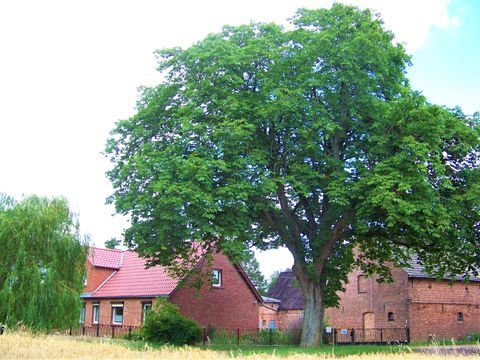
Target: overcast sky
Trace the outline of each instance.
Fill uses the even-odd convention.
[[[117,120],[134,115],[138,85],[155,85],[159,80],[153,53],[155,49],[176,46],[186,47],[210,33],[219,31],[224,24],[236,25],[252,21],[271,22],[284,22],[300,7],[329,7],[332,1],[316,0],[265,1],[235,0],[184,0],[166,1],[118,0],[46,1],[0,0],[0,191],[16,197],[31,194],[66,197],[79,216],[82,233],[90,235],[92,243],[98,246],[111,237],[120,238],[126,222],[118,216],[112,216],[114,209],[105,205],[105,199],[113,190],[104,175],[110,164],[101,155],[109,132]],[[450,106],[460,105],[468,115],[480,109],[480,20],[480,0],[361,0],[345,2],[373,8],[381,13],[387,28],[392,30],[413,56],[413,65],[409,72],[413,88],[422,91],[432,103]],[[259,254],[263,272],[268,275],[275,269],[284,269],[292,264],[287,251],[273,255]]]

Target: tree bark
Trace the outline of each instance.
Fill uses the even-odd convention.
[[[323,322],[324,314],[324,306],[321,294],[321,287],[313,281],[305,277],[297,277],[300,283],[300,285],[304,299],[304,315],[302,327],[301,346],[306,347],[318,346],[322,341]]]

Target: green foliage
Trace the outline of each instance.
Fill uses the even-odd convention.
[[[464,342],[475,343],[479,344],[480,342],[480,332],[474,332],[460,338],[460,342]]]
[[[261,295],[265,295],[267,291],[267,282],[264,277],[259,268],[259,263],[255,256],[254,251],[248,251],[248,258],[240,263],[250,279]]]
[[[282,271],[278,270],[277,270],[273,272],[270,277],[267,284],[267,294],[271,291],[277,282]]]
[[[120,244],[121,246],[121,240],[117,239],[114,237],[112,237],[112,238],[106,241],[105,242],[104,244],[107,249],[116,249]]]
[[[0,256],[0,322],[12,327],[22,324],[36,330],[45,330],[78,326],[81,307],[80,295],[83,289],[83,277],[87,247],[85,242],[80,239],[77,223],[64,199],[49,199],[30,196],[19,201],[4,196],[0,198],[0,242],[2,249]]]
[[[201,330],[195,321],[186,318],[181,315],[178,308],[175,304],[170,303],[163,299],[158,299],[153,310],[149,312],[141,329],[141,333],[146,341],[158,342],[163,344],[180,345],[193,344],[201,338]]]
[[[106,146],[106,153],[114,165],[108,174],[115,190],[110,199],[119,213],[130,216],[131,224],[125,235],[126,241],[154,263],[169,265],[175,259],[189,259],[193,242],[226,250],[233,257],[251,246],[266,249],[285,246],[293,253],[295,274],[305,299],[321,296],[317,306],[334,306],[352,266],[359,266],[367,272],[376,272],[388,280],[388,262],[403,265],[415,252],[426,269],[441,277],[450,273],[476,273],[480,251],[480,223],[479,116],[467,117],[458,109],[448,109],[430,104],[421,95],[410,88],[405,75],[410,59],[401,46],[392,44],[393,34],[384,29],[381,19],[367,10],[335,4],[329,9],[299,10],[287,30],[275,24],[255,24],[225,27],[221,33],[211,35],[187,49],[166,49],[157,52],[160,72],[165,80],[157,87],[143,89],[136,116],[117,123]],[[321,310],[310,314],[306,308],[305,318],[321,316]],[[362,250],[362,257],[354,258],[354,248]],[[316,339],[322,326],[320,317],[317,322]]]

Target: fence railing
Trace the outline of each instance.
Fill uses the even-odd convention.
[[[253,346],[260,345],[267,346],[290,345],[299,345],[301,338],[301,329],[282,330],[274,329],[227,329],[203,328],[201,338],[198,342],[199,345],[204,345]],[[360,344],[373,343],[377,344],[400,343],[410,343],[410,336],[409,327],[405,328],[387,328],[365,329],[338,329],[328,328],[323,330],[323,342],[335,345],[338,344]],[[131,340],[133,334],[141,328],[137,326],[108,325],[100,324],[96,324],[62,331],[66,335],[77,336],[100,337],[124,337]]]
[[[140,329],[140,327],[136,326],[110,325],[104,324],[95,324],[89,326],[83,325],[78,328],[73,328],[62,331],[65,335],[76,336],[101,337],[108,337],[112,338],[119,337],[123,337],[132,338],[132,333]]]
[[[254,330],[238,329],[225,329],[203,328],[202,345],[226,345],[249,346],[263,345],[267,346],[280,345],[297,345],[300,343],[301,333],[301,329],[296,329],[285,331],[280,331],[276,329],[258,329]]]
[[[329,329],[329,331],[324,331],[324,342],[335,344],[357,344],[374,343],[378,344],[399,343],[410,343],[410,332],[408,327],[402,328],[385,328],[363,329]]]

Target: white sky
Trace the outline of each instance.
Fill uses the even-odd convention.
[[[0,0],[0,191],[18,197],[24,194],[35,194],[47,196],[65,196],[79,216],[82,232],[90,234],[92,242],[98,246],[111,237],[120,238],[125,222],[119,216],[113,217],[114,208],[104,205],[105,199],[113,190],[104,175],[110,164],[101,155],[107,137],[116,120],[134,115],[137,85],[154,85],[159,80],[153,55],[155,49],[176,46],[185,47],[213,32],[219,31],[224,24],[236,25],[253,21],[269,21],[282,22],[293,15],[298,7],[311,8],[329,6],[331,1],[314,0],[266,1],[259,0],[151,1],[92,1],[44,1]],[[380,11],[387,25],[413,54],[428,43],[431,31],[438,29],[448,31],[460,24],[463,19],[448,13],[448,1],[440,0],[371,0],[347,2],[370,6]],[[262,270],[267,276],[276,269],[283,269],[291,265],[291,258],[286,250],[274,253],[259,254]]]

